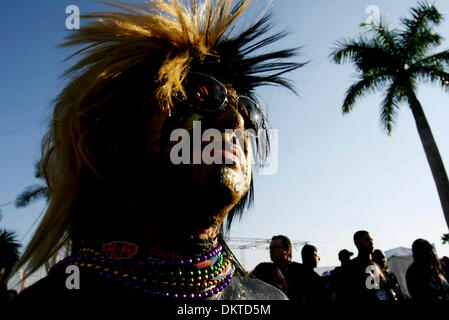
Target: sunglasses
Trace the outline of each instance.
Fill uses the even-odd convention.
[[[235,100],[233,104],[244,119],[245,123],[245,129],[253,129],[257,135],[260,129],[266,129],[264,113],[258,104],[252,99],[243,95],[231,95],[225,85],[213,77],[201,73],[191,72],[182,83],[185,91],[186,97],[174,96],[177,100],[201,113],[210,113],[219,111],[224,109],[226,104],[230,103],[230,99]]]

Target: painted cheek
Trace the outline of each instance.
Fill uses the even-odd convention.
[[[246,178],[247,183],[249,187],[249,185],[251,181],[252,169],[252,162],[250,153],[248,151],[249,144],[247,139],[245,137],[245,141],[243,146],[243,153],[242,157],[241,166],[242,173]]]

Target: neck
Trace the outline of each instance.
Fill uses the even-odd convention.
[[[305,263],[303,263],[304,267],[305,267],[312,270],[316,267],[311,264]]]
[[[198,203],[197,201],[192,201],[193,197],[186,199],[184,194],[178,200],[163,201],[170,204],[165,206],[164,210],[158,213],[151,212],[145,214],[148,218],[144,220],[141,227],[142,239],[143,244],[147,247],[153,247],[165,249],[183,255],[187,255],[210,252],[218,246],[218,237],[220,233],[220,229],[224,219],[231,208],[213,207],[209,204]]]
[[[144,231],[143,246],[150,248],[159,248],[174,252],[181,255],[202,254],[209,252],[218,246],[219,226],[211,226],[199,228],[190,228],[186,229],[185,226],[174,225],[167,222],[155,221],[145,221],[144,226]]]
[[[368,262],[372,261],[372,255],[371,253],[359,252],[358,257],[358,259],[362,262]]]
[[[290,261],[290,259],[286,260],[284,260],[280,262],[275,262],[275,263],[278,267],[278,268],[282,270],[283,269],[287,266]]]
[[[91,247],[101,250],[104,243],[123,241],[127,241],[139,246],[139,256],[145,257],[151,248],[160,249],[181,255],[189,256],[193,254],[200,254],[211,251],[217,247],[220,228],[224,218],[229,210],[223,209],[198,208],[198,204],[193,203],[183,199],[176,201],[164,198],[159,201],[166,204],[160,212],[150,209],[146,206],[141,206],[135,203],[146,203],[142,201],[133,201],[121,198],[117,195],[118,201],[113,205],[109,205],[107,201],[96,201],[88,199],[79,210],[82,214],[79,224],[84,226],[80,231],[76,248]]]

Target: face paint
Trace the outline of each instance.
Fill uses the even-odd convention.
[[[221,145],[218,150],[214,149],[213,151],[223,153],[220,163],[205,164],[202,157],[199,163],[195,163],[194,154],[198,153],[204,157],[204,148],[213,142],[204,139],[203,133],[207,130],[213,129],[213,123],[216,119],[193,113],[187,116],[182,115],[180,116],[174,113],[167,124],[165,131],[169,133],[174,130],[179,129],[185,129],[188,133],[187,137],[190,148],[190,163],[186,164],[182,163],[178,164],[169,163],[169,166],[175,170],[184,172],[183,176],[189,176],[193,184],[202,187],[216,188],[220,189],[224,188],[228,188],[230,192],[235,194],[232,198],[240,197],[247,192],[251,181],[251,166],[248,149],[250,144],[247,137],[243,136],[236,140],[233,135],[229,133],[235,131],[231,128],[227,129],[225,133],[223,129],[219,129],[220,137],[220,141],[212,141]],[[171,150],[176,144],[183,141],[177,140],[168,143],[166,160],[170,162]],[[194,121],[201,124],[201,132],[198,136],[194,132]],[[201,147],[200,151],[195,151],[195,143]],[[165,134],[165,142],[169,134]],[[202,139],[198,142],[194,139]],[[233,157],[230,153],[234,153]]]

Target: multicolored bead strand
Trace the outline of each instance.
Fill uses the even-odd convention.
[[[122,259],[118,260],[110,259],[92,249],[85,248],[78,251],[79,256],[66,258],[52,267],[52,271],[64,265],[76,265],[89,272],[93,272],[104,278],[116,281],[127,287],[155,296],[175,298],[206,298],[218,293],[228,286],[231,281],[235,269],[232,263],[232,255],[223,254],[221,244],[215,249],[206,255],[176,261],[153,259],[145,261],[126,260]],[[208,267],[199,267],[198,265],[205,262],[210,263]]]

